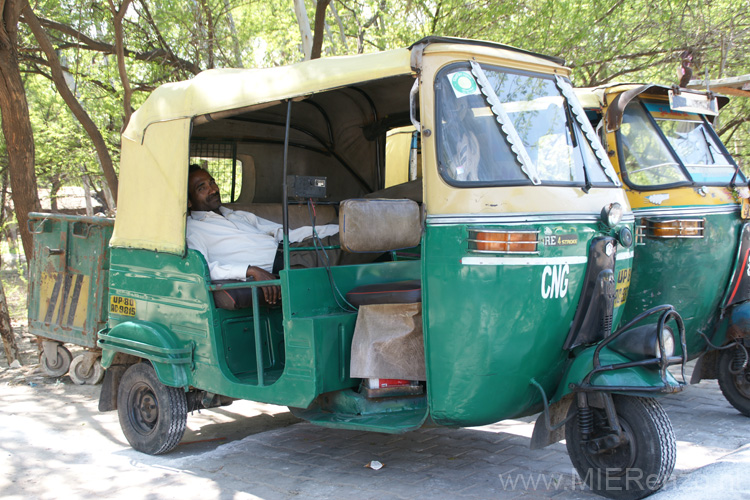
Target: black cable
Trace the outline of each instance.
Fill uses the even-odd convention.
[[[316,214],[312,197],[308,201],[308,212],[311,219],[312,225],[313,244],[315,249],[316,255],[325,268],[328,276],[332,294],[337,305],[341,309],[345,311],[354,312],[358,311],[358,308],[349,303],[336,284],[331,269],[330,260],[323,243],[316,230]],[[343,300],[344,306],[340,301]]]

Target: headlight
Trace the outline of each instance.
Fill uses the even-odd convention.
[[[602,209],[601,216],[602,220],[607,226],[612,228],[619,224],[622,219],[623,213],[623,207],[619,203],[615,202],[606,206]]]
[[[634,328],[623,333],[607,345],[613,350],[635,361],[651,358],[656,358],[661,357],[657,335],[657,324],[651,324]],[[664,346],[664,353],[666,357],[674,356],[675,348],[673,333],[669,326],[665,326],[662,332],[662,339]]]
[[[665,327],[662,331],[662,338],[666,357],[670,357],[674,355],[675,349],[675,345],[673,333],[670,328],[665,326]],[[654,347],[657,354],[659,353],[659,349],[658,344]]]

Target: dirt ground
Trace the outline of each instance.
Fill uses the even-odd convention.
[[[49,424],[63,431],[73,423],[64,417],[68,411],[57,411],[76,405],[81,405],[90,413],[96,413],[101,385],[76,385],[68,375],[56,378],[46,375],[39,366],[39,348],[36,337],[28,332],[27,305],[27,281],[16,266],[5,266],[0,272],[11,317],[12,326],[20,354],[21,367],[12,368],[0,350],[0,396],[11,396],[17,393],[13,388],[23,386],[30,388],[42,404],[50,409]],[[220,409],[191,416],[187,430],[181,446],[189,445],[195,452],[196,444],[207,443],[209,448],[212,441],[228,442],[261,432],[293,424],[300,421],[289,413],[287,408],[244,401],[235,402],[229,409]],[[123,444],[128,445],[120,434],[116,411],[102,415],[102,422],[109,422],[109,435],[119,435]],[[74,357],[85,349],[69,344],[65,344]]]

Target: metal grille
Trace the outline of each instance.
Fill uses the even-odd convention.
[[[242,184],[242,173],[241,162],[236,161],[236,145],[232,143],[206,142],[195,142],[190,144],[190,163],[198,164],[213,176],[220,190],[222,200],[230,202],[236,201],[240,195],[239,191]]]

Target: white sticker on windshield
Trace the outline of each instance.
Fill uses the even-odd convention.
[[[480,94],[476,81],[469,71],[459,71],[454,73],[449,74],[448,77],[455,95],[458,98],[471,95],[476,95]]]

